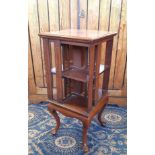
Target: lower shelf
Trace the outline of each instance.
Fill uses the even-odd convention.
[[[74,95],[72,95],[68,97],[64,100],[63,104],[67,107],[68,107],[74,111],[78,111],[76,112],[87,115],[87,99],[85,97]]]
[[[78,114],[83,115],[87,117],[88,117],[87,106],[87,101],[84,97],[75,95],[72,95],[68,97],[62,102],[64,103],[60,103],[56,101],[50,100],[48,101],[51,102],[52,102],[52,104],[59,107],[65,109],[63,110],[68,110],[74,112]]]
[[[88,117],[90,113],[94,110],[97,105],[98,107],[98,103],[102,102],[103,98],[108,95],[107,94],[106,92],[94,106],[93,105],[92,111],[89,111],[88,113],[87,106],[87,98],[86,98],[82,96],[72,95],[66,98],[63,102],[64,103],[60,103],[56,101],[50,100],[48,101],[50,102],[54,105],[53,106],[72,112],[82,115],[86,117]]]

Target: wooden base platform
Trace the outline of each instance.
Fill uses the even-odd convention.
[[[87,138],[87,131],[90,125],[91,121],[96,114],[98,114],[98,119],[101,125],[103,126],[103,122],[101,120],[101,114],[108,100],[108,96],[106,93],[92,109],[91,111],[87,111],[87,99],[83,98],[85,97],[76,96],[72,96],[68,98],[62,103],[56,102],[58,101],[48,100],[49,104],[48,105],[48,109],[53,117],[55,118],[56,122],[56,126],[53,130],[52,128],[52,134],[56,134],[60,126],[60,119],[57,113],[57,111],[68,117],[76,118],[83,122],[83,135],[82,139],[83,143],[83,148],[84,152],[86,152],[88,151]]]

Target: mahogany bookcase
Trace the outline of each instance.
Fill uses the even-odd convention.
[[[52,130],[52,134],[56,134],[57,130],[59,129],[60,123],[60,119],[57,113],[57,111],[61,113],[66,116],[76,118],[82,121],[83,125],[83,131],[82,135],[83,147],[84,152],[88,152],[87,137],[87,131],[94,116],[98,113],[98,119],[101,125],[103,125],[101,118],[101,114],[105,106],[108,101],[108,88],[111,60],[113,41],[113,37],[117,34],[114,32],[110,32],[91,30],[65,29],[67,30],[63,30],[51,32],[44,32],[39,34],[43,41],[44,56],[46,69],[47,92],[48,94],[48,109],[54,117],[56,121],[56,127]],[[101,62],[101,43],[106,42],[105,59],[104,66]],[[51,49],[51,43],[54,43],[55,65],[56,66],[52,66]],[[56,78],[56,97],[54,97],[54,93],[53,76],[57,77]],[[102,74],[102,88],[99,87],[99,79]]]

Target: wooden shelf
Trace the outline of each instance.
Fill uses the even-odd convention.
[[[86,71],[84,70],[79,69],[75,68],[72,68],[66,71],[64,71],[62,75],[63,75],[63,77],[75,80],[83,82],[87,82],[88,78],[88,75]]]
[[[39,36],[43,37],[41,38],[47,37],[45,38],[57,39],[63,41],[68,41],[72,40],[72,42],[75,41],[73,42],[78,42],[80,41],[84,43],[91,43],[102,40],[108,39],[116,35],[118,33],[114,32],[106,31],[90,30],[83,30],[79,29],[81,30],[73,29],[67,29],[63,30],[50,32],[43,32],[39,33]]]
[[[68,110],[75,113],[82,115],[86,117],[89,117],[89,113],[90,115],[91,111],[88,112],[87,106],[88,102],[87,98],[83,96],[75,95],[71,95],[67,97],[66,96],[66,100],[65,98],[62,103],[56,102],[58,101],[50,100],[48,101],[50,102],[55,106],[60,107],[58,108],[63,108],[64,110]],[[99,101],[96,103],[95,103],[94,107],[97,106],[98,103],[101,99],[102,98],[108,94],[105,91],[104,95],[99,94],[101,95]],[[97,92],[100,93],[102,92]]]
[[[99,74],[102,74],[105,70],[109,68],[107,65],[100,64],[100,67]],[[54,68],[51,68],[51,72],[52,74],[56,74],[56,67],[52,67]],[[63,65],[62,67],[62,72],[63,70]]]
[[[80,69],[73,67],[70,69],[65,71],[62,71],[62,76],[67,78],[83,82],[87,82],[88,80],[88,70]],[[102,74],[105,70],[109,69],[109,67],[105,65],[101,64],[100,63],[100,67],[99,74]],[[53,74],[56,74],[56,69],[54,66],[51,70],[52,75]],[[62,70],[63,70],[63,66],[62,65]]]
[[[72,95],[68,97],[63,101],[63,105],[66,107],[67,107],[73,111],[74,111],[80,114],[88,116],[87,107],[87,99],[84,97],[76,95]]]
[[[66,110],[72,111],[73,112],[84,116],[87,117],[89,116],[89,113],[87,111],[87,99],[85,97],[74,95],[72,95],[68,97],[62,102],[64,103],[60,103],[58,102],[53,100],[49,100],[49,102],[52,102],[52,104],[60,108],[62,108]]]

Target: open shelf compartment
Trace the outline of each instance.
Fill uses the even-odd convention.
[[[87,117],[90,115],[88,114],[92,111],[88,111],[87,107],[88,103],[88,99],[86,97],[73,94],[70,94],[72,95],[66,97],[63,101],[62,103],[56,102],[58,101],[50,100],[49,101],[53,103],[51,104],[55,104],[54,105],[59,107],[73,112],[84,116]],[[100,96],[99,100],[105,96],[107,95],[106,91],[102,96]],[[95,106],[99,103],[98,102],[94,104],[92,105]],[[100,90],[99,92],[100,94],[98,95],[101,95],[101,91],[103,90]]]
[[[76,110],[78,114],[79,113],[83,115],[87,115],[86,116],[88,115],[87,108],[87,101],[88,103],[87,98],[83,97],[84,96],[75,95],[72,94],[66,98],[63,102],[63,105],[66,107],[70,108],[71,110],[76,112]]]
[[[75,68],[73,67],[68,70],[64,71],[63,72],[62,77],[63,75],[63,77],[75,80],[83,82],[87,82],[88,78],[88,75],[86,70]]]
[[[88,73],[89,73],[88,70],[81,69],[75,68],[77,67],[72,67],[69,69],[65,71],[63,71],[63,65],[62,67],[62,75],[63,77],[79,81],[83,82],[87,82],[89,78]],[[101,74],[108,69],[110,68],[106,65],[100,64],[99,74]],[[51,70],[52,75],[53,74],[56,74],[56,69],[54,66]]]

